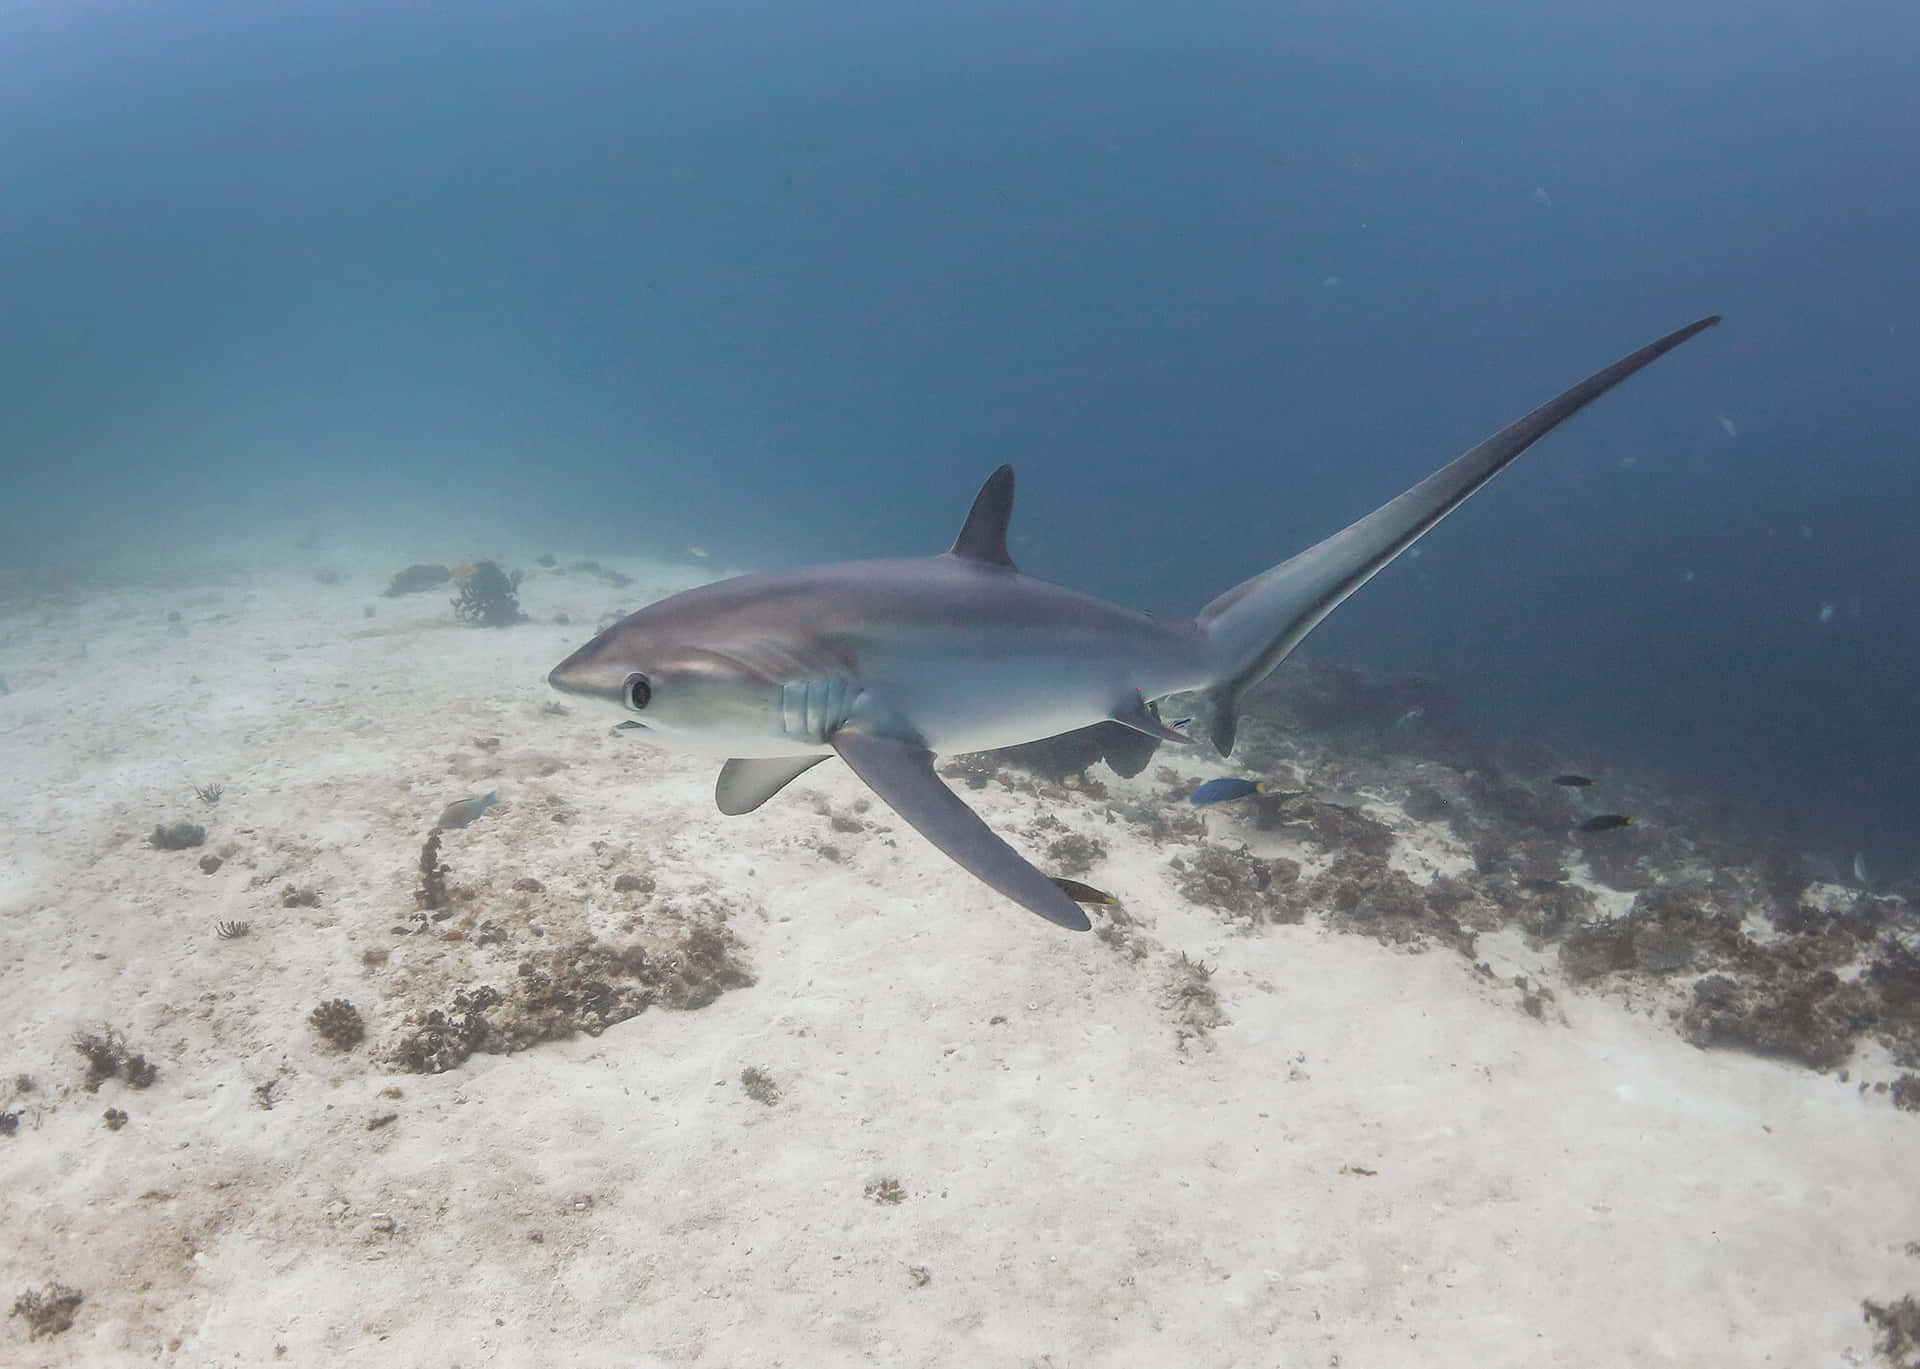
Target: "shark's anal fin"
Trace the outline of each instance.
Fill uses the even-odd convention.
[[[912,743],[844,727],[835,732],[830,744],[860,779],[909,824],[958,864],[999,892],[1051,922],[1073,930],[1087,930],[1092,924],[1077,904],[1052,881],[997,835],[936,776],[932,753]]]
[[[723,766],[716,783],[715,798],[721,812],[732,817],[754,811],[802,773],[829,757],[823,754],[779,758],[730,759]]]
[[[1007,570],[1017,570],[1007,551],[1007,532],[1013,507],[1014,479],[1012,466],[1003,464],[988,477],[979,491],[950,554],[959,558]]]

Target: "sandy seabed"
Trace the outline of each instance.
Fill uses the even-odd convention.
[[[1876,1336],[1860,1310],[1920,1283],[1920,1121],[1857,1085],[1895,1072],[1863,1051],[1852,1079],[1683,1041],[1660,1004],[1568,987],[1551,952],[1512,929],[1480,935],[1472,958],[1346,934],[1322,919],[1249,923],[1184,896],[1178,859],[1204,842],[1325,866],[1296,836],[1210,809],[1202,836],[1153,837],[1114,806],[1179,808],[1173,789],[1229,767],[1186,755],[1105,793],[995,782],[964,793],[993,826],[1030,850],[1079,835],[1096,854],[1082,877],[1120,898],[1103,936],[1061,933],[975,884],[829,764],[747,819],[714,811],[711,766],[611,737],[608,718],[553,711],[543,674],[612,613],[696,580],[698,569],[623,561],[624,590],[584,573],[535,575],[521,589],[532,623],[495,631],[457,624],[444,591],[380,598],[393,558],[368,558],[328,585],[303,568],[17,603],[1,621],[0,956],[6,1013],[0,1092],[18,1127],[0,1142],[0,1293],[76,1289],[71,1327],[37,1336],[24,1314],[0,1324],[0,1361],[17,1366],[118,1364],[1251,1366],[1868,1364]],[[477,1052],[437,1074],[405,1069],[407,1045],[483,983],[518,1001],[526,1049]],[[1422,881],[1467,861],[1445,830],[1379,802],[1367,811],[1394,831],[1393,865]],[[497,789],[502,804],[443,840],[448,906],[419,917],[421,843],[446,802]],[[89,1079],[74,1037],[109,1029],[156,1077]],[[339,1050],[309,1020],[328,999],[353,1003],[366,1039]],[[157,823],[203,824],[204,845],[157,850]],[[580,979],[539,1013],[533,988],[572,966]],[[722,944],[700,978],[688,969],[692,933]]]

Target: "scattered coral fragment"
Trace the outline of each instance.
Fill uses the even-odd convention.
[[[23,1292],[15,1299],[10,1315],[21,1317],[27,1326],[29,1338],[35,1340],[67,1331],[73,1324],[75,1315],[84,1297],[79,1290],[52,1281],[40,1289]]]
[[[320,1003],[309,1016],[310,1024],[320,1036],[338,1049],[349,1050],[365,1037],[364,1022],[357,1008],[347,999],[337,998]]]

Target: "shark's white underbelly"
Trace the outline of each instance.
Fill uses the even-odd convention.
[[[1119,642],[1094,634],[1063,634],[1057,642],[1036,645],[1031,636],[998,640],[991,634],[975,634],[962,651],[944,643],[924,652],[880,651],[862,654],[859,679],[874,726],[886,727],[889,719],[920,737],[937,754],[953,754],[993,749],[1039,740],[1106,720],[1138,690],[1149,699],[1204,683],[1191,653],[1174,650],[1141,652],[1139,641]]]

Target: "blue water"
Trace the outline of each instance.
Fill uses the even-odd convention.
[[[1021,479],[1015,553],[1027,570],[1177,613],[1355,518],[1538,400],[1657,334],[1710,311],[1728,320],[1553,436],[1340,611],[1310,642],[1315,652],[1442,679],[1485,727],[1566,739],[1579,765],[1643,765],[1776,816],[1784,833],[1892,876],[1920,863],[1920,452],[1915,430],[1920,10],[1909,4],[1146,5],[907,5],[9,6],[0,17],[0,569],[43,568],[99,548],[192,543],[240,522],[299,530],[397,487],[432,493],[449,521],[503,511],[556,544],[642,551],[699,532],[719,561],[766,566],[944,546],[984,473],[1012,460]]]

